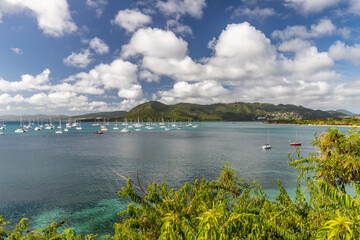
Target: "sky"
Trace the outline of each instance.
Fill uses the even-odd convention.
[[[325,110],[346,109],[360,114],[360,0],[140,0],[0,0],[0,115],[52,113],[73,115],[90,112],[128,110],[147,101],[155,100],[168,104],[183,102],[202,104],[241,102],[253,102],[301,105],[308,108]]]

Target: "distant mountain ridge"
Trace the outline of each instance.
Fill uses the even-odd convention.
[[[129,120],[135,120],[140,119],[146,121],[150,120],[155,121],[160,121],[163,117],[165,121],[170,121],[174,120],[179,121],[187,121],[190,119],[194,121],[249,121],[256,120],[279,119],[304,119],[327,118],[339,118],[345,115],[335,111],[328,111],[314,110],[300,106],[279,104],[277,105],[266,103],[246,103],[240,102],[224,104],[221,103],[208,105],[204,105],[185,103],[180,103],[173,105],[168,105],[155,101],[149,101],[134,108],[120,117],[119,120],[123,120],[126,118]]]
[[[352,116],[357,115],[345,109],[339,109],[337,110],[336,111],[344,114],[350,116]]]

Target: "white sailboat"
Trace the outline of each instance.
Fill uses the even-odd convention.
[[[180,125],[175,128],[179,130],[183,129],[181,122],[180,121]]]
[[[185,126],[188,127],[192,127],[193,125],[191,121],[191,119],[189,119],[188,122],[189,123]]]
[[[41,129],[39,122],[39,119],[37,119],[37,126],[33,129],[36,131],[40,131]]]
[[[113,128],[114,130],[118,130],[119,128],[116,120],[116,123],[114,127]]]
[[[57,129],[55,132],[57,134],[62,134],[63,132],[62,131],[61,120],[59,119],[58,131]]]
[[[5,130],[6,129],[4,121],[3,120],[3,124],[0,128],[0,135],[5,135],[4,129]]]
[[[79,121],[77,126],[76,129],[77,130],[83,130],[83,128],[81,126],[81,122]]]
[[[128,129],[128,125],[127,120],[126,118],[124,123],[125,123],[125,129],[124,127],[121,131],[122,132],[124,133],[125,131],[126,133],[131,131]],[[124,125],[124,124],[123,124],[123,125]]]
[[[96,122],[96,119],[92,125],[93,126],[99,126],[101,124],[98,122]]]
[[[78,124],[76,119],[75,119],[71,126],[76,128],[77,126],[78,128]]]
[[[49,123],[45,124],[45,130],[52,130],[54,128],[51,121],[50,116],[49,114],[49,116],[48,122]]]
[[[19,128],[15,130],[15,133],[24,133],[27,131],[23,128],[22,123],[22,117],[20,113],[20,124]]]
[[[269,142],[269,129],[268,132],[268,143],[264,144],[263,146],[262,144],[262,149],[266,149],[264,150],[268,149],[271,149],[271,146]]]
[[[165,128],[166,127],[165,124],[164,119],[162,116],[162,120],[159,124],[160,128]]]
[[[28,125],[24,127],[27,129],[32,129],[31,123],[29,119]]]
[[[0,126],[0,130],[5,130],[6,129],[5,125],[6,127],[5,122],[3,119],[3,124],[4,125]]]

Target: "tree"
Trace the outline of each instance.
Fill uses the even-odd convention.
[[[354,183],[360,184],[360,136],[358,130],[352,129],[346,133],[341,133],[339,129],[333,128],[329,128],[326,132],[319,135],[315,133],[315,139],[313,142],[314,146],[318,148],[319,152],[318,154],[313,154],[310,160],[316,163],[317,168],[316,170],[317,178],[322,179],[334,187],[345,191],[345,186]]]

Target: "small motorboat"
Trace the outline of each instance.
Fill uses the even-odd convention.
[[[105,132],[101,131],[97,131],[94,133],[99,134],[103,134]]]
[[[271,149],[271,145],[269,144],[264,144],[263,146],[262,144],[262,149]]]

